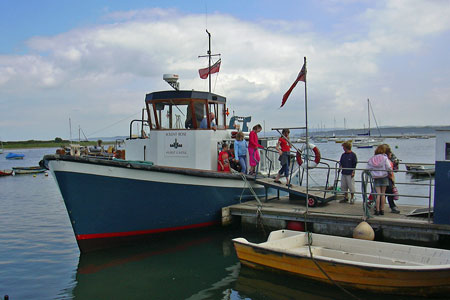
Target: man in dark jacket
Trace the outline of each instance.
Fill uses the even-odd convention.
[[[352,146],[351,142],[347,141],[342,144],[344,152],[341,156],[340,161],[341,175],[342,173],[341,180],[341,191],[344,192],[344,199],[339,202],[348,202],[348,195],[347,191],[350,191],[351,196],[350,203],[353,204],[354,202],[355,184],[354,179],[355,174],[355,170],[357,163],[357,157],[355,153],[351,151]]]

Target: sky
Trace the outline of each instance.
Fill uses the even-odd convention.
[[[56,0],[25,1],[0,0],[0,140],[7,141],[36,139],[77,138],[80,131],[88,138],[128,135],[130,120],[140,118],[146,93],[171,89],[162,79],[164,73],[179,74],[181,89],[208,90],[208,80],[199,79],[198,70],[207,66],[207,59],[197,57],[206,54],[208,43],[207,28],[212,36],[212,53],[220,53],[222,61],[220,72],[212,75],[212,91],[226,97],[229,110],[240,116],[252,116],[252,124],[263,123],[267,131],[274,127],[300,127],[305,125],[305,84],[301,81],[293,91],[284,107],[280,108],[282,96],[291,86],[307,57],[307,80],[306,85],[309,129],[348,128],[368,127],[367,102],[369,98],[378,126],[450,125],[450,0],[402,0],[358,1],[354,0],[282,1],[254,0],[240,1],[148,1],[98,0],[94,1]]]

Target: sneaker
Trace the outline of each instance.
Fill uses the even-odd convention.
[[[394,207],[392,208],[391,209],[391,213],[398,214],[401,212],[395,207]]]
[[[341,203],[347,203],[348,201],[348,199],[346,198],[343,199],[338,202]]]
[[[377,216],[380,214],[379,211],[375,210],[374,215],[378,215]]]
[[[288,183],[285,185],[288,187],[292,187],[292,185]]]
[[[384,211],[382,210],[380,210],[379,214],[382,215],[384,215]]]
[[[281,184],[281,181],[279,180],[274,180],[275,183],[280,184]]]
[[[350,200],[350,204],[354,204],[355,203],[355,199],[353,198],[351,199]]]

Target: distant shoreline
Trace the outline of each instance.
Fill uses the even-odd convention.
[[[40,148],[63,148],[71,143],[70,141],[66,140],[56,142],[54,141],[36,141],[33,140],[29,141],[17,141],[3,142],[3,150],[12,149],[19,149]],[[97,141],[79,142],[75,142],[75,141],[71,144],[79,144],[82,146],[93,146],[97,145]],[[108,145],[113,144],[112,142],[103,142],[102,145]]]

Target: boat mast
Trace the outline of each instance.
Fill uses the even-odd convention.
[[[209,74],[208,72],[209,86],[209,93],[211,93],[211,62],[212,56],[219,56],[222,54],[211,54],[211,35],[207,29],[206,30],[207,35],[208,33],[209,47],[207,53],[207,55],[199,56],[197,57],[208,57],[208,68]]]
[[[372,135],[370,133],[370,127],[371,129],[370,124],[370,103],[369,98],[367,99],[368,105],[368,136]]]
[[[307,93],[307,75],[306,77],[307,72],[306,59],[306,55],[304,58],[305,78],[304,83],[305,81],[305,128],[306,158],[306,213],[308,213],[309,189],[309,139],[308,124]]]

